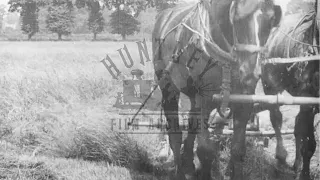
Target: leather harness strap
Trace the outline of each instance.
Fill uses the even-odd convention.
[[[221,90],[222,100],[221,105],[219,110],[218,108],[219,115],[224,118],[228,117],[230,115],[228,114],[227,113],[229,108],[228,107],[230,101],[231,83],[231,68],[230,64],[224,63],[222,66],[222,81]],[[233,13],[233,17],[229,17],[231,18],[233,37],[233,41],[234,39],[233,46],[233,56],[236,61],[236,55],[238,49],[239,51],[239,47],[237,48],[236,49],[236,45],[238,45],[238,40],[236,35],[236,31],[234,27],[234,21],[233,23],[234,18],[234,14]],[[234,2],[232,2],[231,7],[232,9],[234,6]]]
[[[185,16],[180,23],[165,33],[163,31],[158,40],[159,41],[158,58],[160,59],[162,55],[161,47],[163,42],[167,35],[176,30],[175,38],[177,43],[175,47],[173,52],[172,59],[164,70],[163,72],[166,76],[170,76],[170,73],[175,64],[179,64],[179,58],[183,53],[191,44],[196,45],[195,40],[199,40],[199,37],[203,38],[221,58],[228,61],[222,61],[216,58],[216,62],[221,62],[222,66],[222,78],[221,93],[223,97],[219,112],[221,117],[226,117],[230,114],[226,114],[229,110],[228,106],[230,99],[231,86],[232,76],[232,70],[231,63],[238,62],[236,54],[239,52],[259,53],[263,52],[263,48],[256,45],[248,44],[240,44],[237,39],[236,32],[233,25],[233,35],[234,43],[231,52],[226,52],[221,49],[211,38],[209,39],[199,32],[185,23],[192,15],[196,13],[196,10],[200,8],[199,3],[190,13]],[[179,49],[180,45],[180,38],[183,28],[184,27],[190,31],[194,34],[189,41],[183,48]],[[209,70],[218,63],[212,63],[212,59],[209,60],[204,70],[200,75],[200,78]],[[202,26],[204,26],[203,20],[200,18]],[[162,82],[162,85],[169,83],[165,81],[166,82]],[[228,49],[230,49],[230,45],[227,44]],[[224,38],[225,42],[228,41]],[[161,79],[159,83],[161,84]],[[186,63],[189,64],[190,62]]]
[[[228,113],[227,115],[228,109],[228,105],[230,100],[231,84],[231,68],[230,64],[224,64],[222,67],[222,78],[221,93],[223,96],[220,108],[220,116],[224,118],[225,118],[230,115]]]
[[[265,48],[257,45],[249,44],[242,44],[238,42],[236,31],[233,24],[233,35],[234,43],[232,47],[231,52],[225,54],[225,52],[217,51],[219,55],[225,58],[231,60],[226,62],[222,62],[222,76],[221,95],[223,96],[219,112],[221,117],[228,117],[230,110],[228,107],[230,100],[230,93],[232,89],[231,87],[232,79],[232,71],[231,62],[238,62],[237,57],[238,52],[261,53],[265,52]],[[206,41],[210,43],[215,49],[219,49],[217,44],[211,41],[211,39],[207,39],[204,35],[200,33],[185,23],[187,20],[187,18],[184,18],[181,23],[173,28],[170,32],[177,28],[177,32],[176,39],[177,43],[174,50],[172,57],[172,63],[179,63],[179,58],[183,53],[193,42],[192,37],[188,44],[183,48],[179,50],[178,49],[180,45],[179,39],[182,30],[181,26],[184,27],[194,33],[194,36],[201,37]],[[207,64],[204,70],[200,75],[199,78],[202,78],[203,75],[214,66],[217,64],[215,63],[211,64],[212,60],[211,58]],[[190,13],[185,17],[191,17]],[[190,60],[187,63],[187,65],[191,63]],[[202,26],[204,24],[201,18]],[[195,9],[191,12],[195,13]],[[235,17],[230,17],[233,19]],[[170,34],[168,32],[166,35]],[[199,38],[194,38],[197,39]]]

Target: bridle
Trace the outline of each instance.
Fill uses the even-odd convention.
[[[266,52],[266,48],[264,46],[260,46],[260,44],[254,45],[256,44],[243,44],[239,43],[234,23],[235,15],[234,10],[235,12],[235,0],[231,3],[229,15],[229,20],[232,26],[233,40],[233,44],[231,53],[234,58],[234,62],[239,63],[239,58],[238,53],[245,52],[254,53],[258,53],[257,60],[256,58],[256,63],[260,62],[260,58],[265,56]],[[232,80],[239,77],[238,71],[230,66],[230,63],[225,63],[222,67],[222,79],[221,94],[223,98],[222,99],[221,103],[220,108],[218,108],[219,115],[224,118],[230,118],[232,112],[228,106],[230,99],[229,100],[231,89],[232,91],[231,84]],[[231,45],[227,44],[227,47]],[[228,43],[227,41],[225,42]]]
[[[230,6],[229,20],[232,25],[233,33],[233,51],[236,52],[241,52],[258,53],[262,53],[265,51],[264,47],[259,46],[261,45],[251,44],[243,44],[239,43],[234,23],[235,17],[235,1],[233,1]]]

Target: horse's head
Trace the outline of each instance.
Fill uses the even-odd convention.
[[[231,24],[233,28],[233,32],[234,44],[235,45],[239,64],[240,81],[245,92],[243,93],[254,93],[254,90],[261,73],[261,69],[259,59],[259,54],[262,50],[266,42],[273,27],[277,26],[279,24],[282,14],[281,7],[274,4],[273,0],[235,0],[230,7],[229,16]]]

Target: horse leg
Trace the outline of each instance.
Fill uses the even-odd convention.
[[[233,121],[234,129],[234,134],[232,138],[231,147],[231,158],[229,164],[230,171],[231,175],[231,180],[243,180],[244,178],[243,169],[246,151],[245,140],[246,126],[253,110],[253,105],[251,104],[235,104],[233,108],[234,110],[234,117]]]
[[[285,164],[286,162],[286,158],[288,154],[286,150],[283,145],[283,139],[281,135],[282,124],[283,120],[282,114],[279,109],[279,106],[271,107],[271,106],[268,108],[270,112],[270,118],[273,128],[274,129],[277,142],[276,149],[276,154],[275,156],[279,163]]]
[[[283,139],[281,135],[281,132],[283,120],[282,114],[280,111],[280,107],[276,105],[274,105],[262,104],[261,106],[265,107],[270,113],[270,120],[274,130],[277,142],[276,147],[276,153],[275,157],[278,161],[279,163],[284,164],[286,163],[286,159],[288,154],[286,150],[283,145]],[[277,91],[276,88],[271,88],[274,86],[270,84],[268,84],[268,82],[271,83],[268,80],[269,77],[268,76],[264,76],[262,79],[262,81],[263,89],[266,95],[275,95],[279,93],[281,91]],[[266,110],[263,108],[262,108],[262,109]],[[268,79],[263,79],[266,78]]]
[[[210,136],[210,133],[208,129],[208,121],[210,112],[215,108],[210,99],[201,98],[203,99],[201,103],[202,105],[201,109],[202,113],[201,114],[202,118],[200,132],[197,136],[198,144],[197,151],[197,155],[199,159],[200,163],[199,171],[200,173],[200,178],[198,179],[205,180],[211,180],[211,170],[214,168],[215,171],[220,171],[220,168],[217,166],[213,167],[211,162],[215,161],[215,165],[219,165],[219,150],[217,141],[215,141],[215,137]],[[215,179],[219,179],[223,176],[219,172],[216,176],[215,174]],[[216,177],[219,176],[221,177]]]
[[[195,139],[198,128],[197,129],[199,121],[198,122],[199,116],[200,115],[194,114],[199,112],[199,109],[195,107],[195,99],[192,95],[191,98],[189,95],[189,97],[191,101],[191,108],[190,112],[191,114],[189,118],[188,119],[188,134],[185,140],[184,141],[184,151],[182,156],[183,166],[187,179],[191,179],[194,177],[195,167],[193,161],[194,153],[193,155],[194,143]]]
[[[169,137],[169,143],[173,153],[174,157],[175,171],[175,175],[177,179],[184,179],[183,174],[181,170],[182,163],[181,162],[181,157],[180,150],[182,142],[182,132],[179,126],[178,108],[179,96],[180,95],[175,95],[175,97],[170,99],[168,99],[167,93],[162,93],[164,102],[163,103],[164,114],[165,114],[168,124],[167,129]]]
[[[298,119],[301,118],[300,111],[299,114],[296,116],[295,121],[294,135],[295,137],[296,152],[295,161],[293,167],[294,171],[296,172],[298,171],[298,167],[301,166],[302,162],[302,157],[300,153],[301,145],[301,136],[300,132],[299,132],[302,127],[298,127],[298,121],[302,121]]]
[[[313,123],[315,115],[314,111],[313,110],[310,106],[304,105],[300,107],[300,111],[296,118],[295,127],[294,133],[296,138],[296,157],[294,165],[297,174],[296,179],[299,180],[310,180],[310,161],[315,151],[316,147],[316,143],[314,133],[314,128]]]
[[[181,156],[180,152],[182,141],[182,132],[180,127],[179,126],[179,118],[178,113],[179,107],[178,107],[180,95],[180,91],[179,93],[177,88],[173,83],[171,77],[161,69],[160,69],[156,71],[157,78],[160,80],[159,84],[162,94],[162,105],[167,122],[167,128],[169,139],[169,144],[172,151],[173,152],[175,168],[175,175],[179,180],[184,178],[181,167],[182,165],[181,160]]]

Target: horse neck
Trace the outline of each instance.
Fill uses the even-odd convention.
[[[233,34],[232,25],[230,21],[230,15],[229,13],[230,7],[232,0],[224,0],[223,5],[217,4],[219,3],[214,3],[210,4],[210,2],[206,1],[203,2],[204,8],[208,14],[209,20],[205,23],[207,23],[206,26],[210,28],[211,30],[211,35],[215,41],[223,50],[228,51],[226,44],[222,38],[221,33],[223,34],[227,41],[232,47],[233,43]],[[216,28],[215,29],[211,29],[212,28]],[[220,28],[220,30],[218,29],[217,28]],[[220,1],[215,1],[218,2]],[[213,34],[216,33],[218,34]]]

